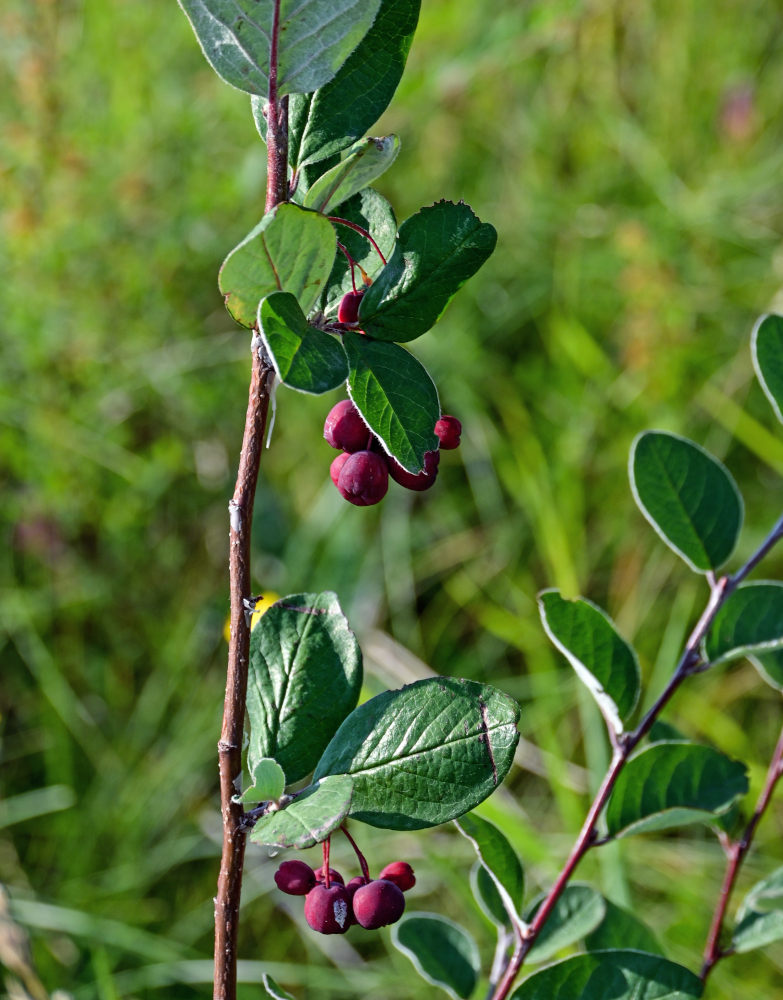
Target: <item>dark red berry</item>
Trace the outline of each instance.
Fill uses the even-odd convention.
[[[390,456],[387,457],[390,475],[395,482],[410,490],[417,491],[423,491],[428,489],[434,484],[437,477],[440,454],[438,450],[425,453],[423,471],[415,475],[406,470]]]
[[[352,910],[352,900],[357,890],[361,887],[368,884],[370,880],[361,876],[356,876],[349,881],[345,887],[351,902],[351,907],[349,913],[349,917],[351,925],[355,924],[357,922]]]
[[[330,476],[335,486],[337,486],[338,478],[343,466],[350,456],[348,452],[343,452],[333,460],[330,466]]]
[[[337,483],[337,487],[342,496],[354,505],[369,506],[378,503],[385,495],[388,489],[388,465],[383,457],[369,450],[364,450],[353,453],[341,468]]]
[[[460,421],[455,417],[450,415],[442,415],[435,425],[434,431],[440,442],[440,449],[449,450],[457,448],[460,445],[461,425]]]
[[[416,881],[413,868],[408,862],[398,861],[385,866],[380,873],[379,878],[393,882],[404,892],[410,889],[415,885]]]
[[[352,921],[350,915],[351,901],[345,886],[335,883],[328,890],[324,884],[318,884],[308,892],[305,901],[304,912],[307,922],[312,929],[324,934],[341,934],[346,932]]]
[[[364,292],[361,290],[356,292],[349,292],[344,295],[339,303],[337,316],[338,322],[348,324],[354,324],[358,322],[359,305]]]
[[[402,890],[393,882],[383,879],[377,879],[358,889],[353,896],[353,913],[358,923],[366,929],[376,929],[394,923],[400,919],[405,908],[405,900]]]
[[[340,872],[330,867],[329,870],[330,881],[344,886],[344,879]],[[314,876],[317,883],[321,884],[325,882],[325,876],[322,866],[315,870]]]
[[[365,448],[369,438],[370,432],[351,400],[342,400],[333,407],[327,416],[324,426],[324,437],[332,447],[354,453]]]
[[[316,885],[316,876],[311,867],[303,861],[297,860],[290,860],[282,862],[274,876],[277,887],[284,892],[293,895],[305,895]]]

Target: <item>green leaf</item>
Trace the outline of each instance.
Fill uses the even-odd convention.
[[[278,985],[276,981],[265,972],[262,976],[262,983],[267,994],[275,1000],[296,1000],[291,994]]]
[[[747,793],[748,785],[745,765],[724,755],[709,747],[686,742],[655,743],[630,759],[618,778],[608,802],[606,818],[609,835],[620,837],[634,833],[661,830],[696,822],[710,822],[714,814],[725,812],[735,800]]]
[[[599,925],[603,919],[606,911],[605,901],[602,896],[589,886],[576,883],[567,886],[559,898],[537,937],[528,955],[528,961],[539,962],[547,961],[560,951],[582,939]],[[545,898],[543,894],[530,906],[525,916],[525,922],[531,923]]]
[[[389,104],[403,71],[418,18],[420,5],[419,0],[381,0],[381,5],[372,27],[332,80],[311,94],[291,96],[289,103],[289,163],[301,178],[302,168],[338,154],[367,132]],[[263,112],[267,101],[254,95],[251,99],[253,116],[260,135],[266,140],[266,122]]]
[[[371,825],[391,829],[416,829],[447,822],[471,810],[499,786],[510,767],[519,737],[516,726],[520,708],[511,698],[491,686],[456,678],[436,677],[417,681],[398,690],[385,692],[359,706],[341,725],[316,768],[316,779],[329,774],[350,774],[355,782],[351,815]]]
[[[710,663],[718,663],[737,658],[752,652],[758,653],[783,647],[783,583],[758,581],[743,585],[730,594],[717,613],[702,644],[703,655]]]
[[[280,0],[279,27],[277,38],[278,67],[277,78],[278,96],[314,91],[331,80],[370,29],[380,5],[380,0]],[[270,47],[273,35],[275,0],[179,0],[209,63],[224,81],[244,92],[269,97]]]
[[[504,906],[513,919],[520,914],[524,892],[524,874],[522,866],[516,853],[506,837],[495,825],[472,813],[468,813],[455,821],[457,827],[464,836],[471,841],[480,860],[495,884]]]
[[[604,900],[606,911],[602,922],[585,939],[585,947],[590,952],[622,948],[644,952],[650,954],[664,954],[657,939],[647,926],[628,910],[608,900]]]
[[[470,876],[470,882],[471,890],[480,909],[494,925],[501,927],[511,927],[510,917],[496,884],[486,867],[481,862],[477,862],[471,867]]]
[[[636,654],[627,642],[618,634],[612,621],[604,611],[591,602],[581,598],[571,601],[563,599],[559,591],[553,589],[541,592],[538,598],[539,608],[544,629],[553,643],[568,660],[580,679],[589,689],[611,729],[618,734],[623,731],[623,722],[635,708],[640,693],[640,671]]]
[[[278,763],[270,758],[255,759],[250,767],[251,775],[251,785],[243,793],[238,801],[245,803],[250,802],[277,801],[283,794],[286,784],[285,773]]]
[[[753,655],[748,658],[764,681],[777,690],[783,691],[783,648],[761,655]]]
[[[297,794],[293,802],[281,809],[267,814],[256,823],[250,834],[250,841],[266,846],[305,849],[321,842],[344,821],[349,812],[351,804],[352,782],[350,776],[339,775],[318,780]]]
[[[783,939],[783,866],[753,886],[744,899],[737,913],[737,924],[733,933],[732,945],[737,952],[744,952],[765,946],[770,943]]]
[[[393,163],[399,152],[399,139],[395,134],[383,137],[363,139],[354,146],[340,163],[322,175],[308,190],[303,201],[303,206],[329,215],[342,203],[369,185]]]
[[[452,997],[466,1000],[472,993],[476,985],[480,968],[480,957],[476,943],[466,930],[455,923],[437,914],[417,913],[402,918],[392,929],[392,943],[410,959],[419,973],[427,982],[440,987]]]
[[[442,201],[421,210],[401,225],[397,244],[390,260],[363,298],[359,312],[362,329],[375,339],[399,342],[411,341],[431,328],[459,289],[481,266],[494,250],[497,234],[491,225],[481,222],[467,204]]]
[[[423,469],[425,452],[439,448],[434,427],[441,413],[436,389],[424,366],[404,349],[395,344],[372,341],[358,333],[347,332],[342,339],[349,366],[348,385],[349,395],[370,428],[381,441],[385,449],[409,472],[416,474]]]
[[[761,317],[754,328],[751,338],[751,348],[754,367],[759,381],[772,406],[778,420],[783,422],[783,316],[770,314]]]
[[[716,570],[728,559],[734,548],[742,524],[743,514],[742,499],[734,481],[724,466],[694,442],[666,432],[648,431],[639,435],[632,445],[630,461],[630,477],[634,497],[643,514],[666,543],[695,571]]]
[[[360,648],[334,593],[326,592],[318,594],[298,594],[285,597],[268,609],[251,633],[247,709],[250,725],[249,757],[253,762],[263,757],[274,757],[282,767],[290,784],[299,781],[310,773],[340,724],[356,705],[362,680],[362,662]]]
[[[395,217],[390,203],[372,188],[366,188],[342,205],[340,209],[340,217],[356,224],[369,231],[384,257],[388,258],[394,250],[397,230]],[[348,227],[335,224],[338,231],[339,239],[350,255],[372,280],[384,266],[379,255],[366,238]],[[321,307],[325,313],[335,316],[340,300],[345,293],[353,290],[350,267],[344,254],[340,252],[336,256],[321,302]],[[357,289],[361,287],[361,272],[356,272]]]
[[[522,983],[511,996],[511,1000],[690,1000],[701,997],[703,988],[701,980],[687,969],[658,956],[630,950],[612,950],[573,956],[538,972]]]
[[[314,394],[321,394],[337,387],[347,378],[348,368],[345,353],[340,342],[328,333],[309,325],[295,297],[289,292],[275,292],[261,300],[258,315],[258,320],[262,338],[279,377],[284,384],[299,391]]]
[[[319,299],[332,268],[336,251],[336,235],[330,223],[322,215],[285,202],[273,209],[226,258],[219,272],[219,285],[229,312],[236,321],[247,327],[255,326],[260,300],[275,291],[288,291],[296,297],[304,313],[309,312]]]

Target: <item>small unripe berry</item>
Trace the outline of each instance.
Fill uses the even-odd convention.
[[[333,460],[330,466],[330,476],[335,486],[337,486],[339,475],[343,466],[350,456],[348,452],[343,452]]]
[[[317,884],[307,895],[305,899],[304,912],[306,920],[311,928],[323,934],[341,934],[346,932],[351,923],[350,914],[351,903],[346,888],[340,884],[334,884],[327,889],[324,884]]]
[[[371,433],[351,400],[342,400],[333,406],[327,416],[324,426],[324,437],[332,447],[354,453],[365,448]]]
[[[383,457],[369,450],[364,450],[353,453],[341,468],[337,483],[337,487],[342,496],[354,505],[369,506],[378,503],[385,495],[388,489],[388,465]]]
[[[311,867],[303,861],[297,860],[290,860],[282,862],[274,876],[275,883],[281,891],[293,895],[305,895],[316,885],[316,876]]]
[[[396,861],[384,867],[380,873],[378,878],[392,881],[404,892],[410,889],[415,885],[416,881],[413,868],[409,863],[401,861]]]
[[[393,882],[383,879],[373,880],[357,890],[353,898],[353,913],[358,923],[366,929],[376,929],[394,923],[400,919],[405,908],[405,900],[402,890]]]
[[[439,450],[425,452],[423,471],[415,475],[407,471],[395,460],[388,455],[387,458],[390,474],[393,480],[402,486],[413,491],[424,491],[430,488],[436,481],[440,456]]]
[[[339,303],[337,316],[338,322],[348,324],[355,324],[358,320],[359,307],[364,291],[361,290],[356,292],[349,292],[344,295]]]
[[[439,439],[441,449],[448,450],[455,449],[460,445],[461,423],[456,417],[449,415],[442,415],[435,425],[434,432]]]
[[[329,872],[330,881],[344,886],[344,879],[340,872],[330,867]],[[314,871],[315,881],[320,884],[325,883],[325,876],[322,866]]]

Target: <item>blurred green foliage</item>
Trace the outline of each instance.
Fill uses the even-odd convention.
[[[271,449],[265,455],[255,523],[255,576],[259,591],[336,590],[363,642],[371,691],[422,676],[422,660],[439,672],[492,681],[522,700],[524,748],[506,787],[485,809],[519,847],[533,884],[546,885],[567,851],[606,753],[600,720],[542,634],[534,594],[548,584],[601,602],[640,651],[645,680],[659,691],[706,593],[644,525],[627,489],[626,456],[635,432],[658,426],[691,436],[726,460],[746,494],[747,522],[740,549],[749,553],[780,511],[783,437],[752,375],[747,339],[754,317],[775,305],[783,277],[783,12],[772,1],[501,0],[489,8],[462,0],[425,0],[421,24],[398,95],[376,130],[401,134],[402,155],[379,185],[402,218],[441,197],[463,198],[499,230],[498,251],[415,350],[436,377],[444,409],[464,420],[463,447],[444,456],[436,489],[419,497],[395,489],[377,509],[352,509],[331,486],[321,422],[333,400],[280,392]],[[219,262],[262,214],[265,158],[246,99],[212,74],[176,4],[108,4],[92,0],[9,0],[0,12],[0,471],[3,486],[0,669],[0,880],[9,888],[13,916],[32,934],[34,963],[47,989],[65,988],[78,999],[209,996],[212,908],[219,839],[215,762],[225,655],[227,504],[241,438],[249,364],[248,337],[226,315],[215,285]],[[380,935],[319,940],[302,930],[301,908],[272,893],[274,860],[250,850],[241,933],[243,996],[258,996],[261,965],[301,997],[419,998],[432,994]],[[715,839],[692,829],[664,838],[639,837],[601,854],[579,874],[647,918],[673,958],[696,968],[723,862]],[[681,730],[747,760],[757,787],[780,720],[779,698],[744,665],[697,678],[676,698],[668,716]],[[420,878],[411,906],[464,916],[490,964],[491,934],[469,899],[470,847],[446,828],[414,835],[361,830],[372,865],[408,856]],[[782,978],[783,950],[723,962],[709,984],[711,1000],[773,995]],[[780,864],[780,807],[764,823],[742,884]],[[775,555],[763,575],[781,577],[783,559]]]

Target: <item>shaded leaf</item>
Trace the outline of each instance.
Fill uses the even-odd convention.
[[[664,954],[659,942],[650,929],[631,912],[605,898],[605,915],[601,922],[585,939],[585,946],[588,951],[598,951],[622,948],[644,952],[650,954]]]
[[[310,773],[340,724],[356,705],[362,680],[362,662],[360,648],[334,593],[326,592],[319,594],[296,594],[281,599],[266,612],[251,633],[247,705],[250,728],[249,760],[251,764],[262,757],[273,757],[282,767],[290,784],[299,781]]]
[[[738,952],[746,952],[783,939],[783,866],[752,887],[743,901],[737,913],[737,923],[733,933],[732,946]]]
[[[431,328],[459,289],[481,266],[494,250],[497,237],[495,229],[487,223],[482,223],[466,204],[442,201],[421,210],[402,224],[394,253],[363,298],[359,314],[362,330],[378,340],[401,342],[411,341]]]
[[[263,758],[254,760],[250,769],[251,784],[243,793],[238,801],[245,803],[251,802],[276,801],[282,796],[286,785],[285,773],[278,763],[272,758]]]
[[[348,372],[347,360],[341,344],[334,336],[309,325],[295,297],[287,292],[275,292],[261,300],[258,315],[259,329],[278,376],[285,385],[302,392],[320,394],[335,388],[346,380]]]
[[[673,434],[657,431],[647,431],[637,437],[632,446],[630,460],[630,477],[634,497],[643,514],[663,540],[695,571],[716,570],[728,559],[734,548],[743,520],[743,503],[735,482],[724,466],[695,443]]]
[[[475,988],[480,968],[480,956],[474,940],[461,926],[436,914],[416,913],[402,918],[392,929],[392,943],[410,959],[419,973],[426,981],[443,989],[453,998],[468,998]]]
[[[686,742],[654,743],[629,760],[619,776],[610,797],[606,811],[608,834],[619,837],[635,833],[666,829],[695,822],[710,822],[714,814],[726,811],[736,799],[747,793],[748,783],[745,765],[709,747]]]
[[[308,190],[303,199],[303,206],[327,214],[332,213],[338,206],[368,186],[393,163],[399,152],[399,139],[395,134],[383,137],[364,139],[357,143],[346,155],[344,159],[321,176]]]
[[[481,862],[477,862],[471,867],[470,876],[471,890],[480,909],[493,924],[502,927],[511,927],[509,914],[494,880],[485,866]]]
[[[761,317],[755,326],[751,338],[751,348],[754,367],[759,381],[772,406],[778,420],[783,422],[783,316],[770,314]]]
[[[582,939],[599,925],[603,919],[606,911],[605,901],[602,896],[588,885],[573,883],[565,888],[537,937],[528,955],[528,960],[532,962],[542,962],[548,960],[560,951]],[[545,898],[543,894],[532,903],[525,915],[525,922],[531,923]]]
[[[752,655],[748,658],[764,681],[777,690],[783,691],[783,649],[778,649],[762,655]]]
[[[582,598],[571,601],[563,599],[558,590],[541,591],[538,598],[539,608],[545,631],[554,644],[566,657],[580,679],[589,689],[611,729],[618,734],[623,731],[623,721],[635,708],[640,692],[640,670],[635,652],[617,632],[613,623],[606,613],[594,604]]]
[[[702,645],[703,655],[708,662],[718,663],[740,657],[752,652],[759,653],[783,647],[783,583],[759,581],[745,584],[730,594],[716,614]]]
[[[351,774],[355,785],[351,815],[371,825],[391,829],[416,829],[447,822],[467,812],[498,788],[511,764],[519,735],[516,727],[520,707],[509,697],[491,686],[456,678],[436,677],[417,681],[398,690],[385,692],[359,706],[341,725],[316,768],[317,779],[328,774]]]
[[[219,271],[219,286],[229,312],[236,321],[247,327],[255,326],[260,300],[276,291],[285,291],[294,294],[305,314],[315,305],[323,290],[332,268],[336,251],[336,235],[330,223],[322,215],[285,202],[267,213],[261,221],[227,257]]]
[[[416,474],[424,468],[424,454],[440,446],[433,429],[440,416],[440,406],[436,389],[424,366],[407,351],[395,344],[372,341],[358,333],[347,332],[342,339],[349,366],[348,385],[349,395],[370,428],[381,441],[384,447],[407,471]]]
[[[305,849],[320,843],[341,824],[348,814],[351,803],[352,781],[348,775],[335,775],[315,782],[297,794],[293,802],[278,811],[268,813],[257,822],[250,833],[250,840],[261,845]]]
[[[278,96],[314,91],[331,80],[371,27],[381,0],[280,0],[278,42]],[[275,0],[179,0],[209,63],[223,80],[240,90],[265,97],[269,96],[270,47],[273,34]]]
[[[457,827],[464,836],[471,841],[478,856],[496,887],[505,908],[511,915],[518,916],[521,910],[524,893],[524,872],[518,856],[506,837],[495,825],[472,813],[467,813],[455,821]]]
[[[703,985],[700,979],[690,971],[659,956],[628,950],[611,950],[573,956],[538,972],[525,981],[512,994],[511,1000],[691,1000],[702,996]]]
[[[366,188],[342,205],[340,209],[340,217],[356,224],[369,231],[384,257],[388,258],[392,253],[396,240],[396,220],[391,206],[388,201],[372,188]],[[344,245],[349,254],[371,279],[377,275],[384,265],[379,255],[366,238],[348,227],[335,224],[340,243]],[[328,314],[335,316],[340,300],[345,293],[353,290],[350,267],[344,254],[338,251],[321,302],[321,308]],[[362,287],[361,272],[357,271],[355,278],[358,288]]]

